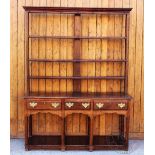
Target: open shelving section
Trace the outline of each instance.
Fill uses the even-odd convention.
[[[73,150],[105,150],[113,149],[128,150],[129,119],[129,102],[132,98],[128,94],[128,61],[129,39],[129,14],[132,9],[130,8],[83,8],[61,7],[34,7],[24,6],[25,14],[25,85],[26,88],[24,100],[25,108],[25,150],[36,149],[50,149]],[[89,26],[84,29],[88,28],[87,32],[83,32],[84,19],[98,18],[103,20],[102,15],[111,21],[116,19],[121,15],[122,25],[119,34],[114,33],[107,36],[105,32],[100,35],[96,32],[96,34],[91,34],[92,30]],[[47,134],[43,132],[40,134],[33,133],[33,116],[39,114],[52,114],[60,119],[56,119],[59,126],[59,131],[51,131]],[[118,130],[116,133],[106,134],[95,134],[94,124],[96,123],[96,117],[103,115],[117,114],[118,118]],[[83,125],[82,130],[74,132],[68,131],[69,126],[68,121],[68,117],[74,115],[79,115],[84,121],[79,126],[79,127]],[[102,91],[100,90],[95,92],[87,88],[86,92],[82,91],[83,84],[87,87],[94,86],[94,89],[98,89],[99,85],[93,83],[100,83],[100,85],[105,85],[110,88]],[[70,23],[66,24],[69,31],[58,22],[54,22],[54,19],[59,19],[63,21],[70,19]],[[55,83],[64,84],[66,88],[69,82],[72,89],[68,91],[64,91],[60,85],[54,86]],[[117,85],[118,91],[110,91]],[[74,130],[74,126],[77,122],[73,122],[72,130]],[[100,26],[101,33],[105,27]],[[98,48],[94,48],[93,45],[98,45]],[[117,45],[117,49],[111,48]],[[50,87],[50,91],[44,90]],[[52,88],[51,87],[50,83],[54,84]],[[56,33],[55,29],[56,29],[60,32]],[[32,22],[36,19],[35,24]],[[61,34],[59,28],[61,26]],[[87,48],[83,48],[85,44]],[[113,56],[109,55],[113,52]],[[47,32],[52,30],[52,33]],[[109,16],[112,16],[111,20]],[[38,29],[38,23],[40,26]]]

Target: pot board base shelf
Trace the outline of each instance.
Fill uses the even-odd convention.
[[[48,149],[63,150],[63,149],[68,150],[87,150],[94,149],[92,150],[101,149],[107,150],[114,147],[114,149],[124,149],[125,146],[127,150],[127,144],[125,144],[125,138],[121,136],[116,136],[116,135],[114,136],[94,136],[94,138],[93,147],[89,145],[89,136],[65,136],[65,145],[63,146],[61,146],[61,136],[33,136],[28,138],[29,143],[26,147],[27,150],[43,149],[44,150]]]

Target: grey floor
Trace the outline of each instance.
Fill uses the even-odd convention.
[[[63,152],[59,151],[25,151],[24,148],[24,143],[23,139],[12,139],[11,142],[11,155],[84,155],[82,154],[89,155],[119,155],[123,154],[138,155],[144,155],[144,141],[140,140],[131,140],[129,143],[129,151],[95,151],[91,152],[87,151],[67,151]]]

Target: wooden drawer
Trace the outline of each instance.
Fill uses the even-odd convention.
[[[123,101],[122,103],[122,101],[118,102],[114,101],[107,102],[101,101],[94,101],[94,102],[93,106],[94,110],[103,110],[101,109],[107,110],[105,109],[109,110],[107,109],[112,110],[122,110],[122,109],[126,110],[128,107],[127,102]]]
[[[28,100],[27,103],[27,109],[31,109],[46,110],[50,109],[55,110],[60,110],[61,108],[61,100],[47,100],[49,101],[41,100]]]
[[[90,110],[91,108],[91,104],[90,100],[81,100],[83,99],[79,100],[75,100],[67,99],[69,100],[65,100],[65,109],[68,110]]]

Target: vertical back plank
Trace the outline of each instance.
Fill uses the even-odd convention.
[[[141,20],[142,24],[141,22],[142,30],[142,52],[141,67],[141,97],[140,99],[141,103],[141,107],[140,111],[141,109],[140,113],[141,111],[141,117],[140,115],[141,120],[140,125],[140,132],[143,133],[144,133],[144,10],[143,12],[144,8],[144,1],[140,2],[143,4],[141,4],[142,10],[141,9],[142,13],[142,20],[141,18],[142,22]]]
[[[18,65],[17,61],[18,55],[18,25],[17,27],[18,21],[18,10],[17,5],[18,7],[18,1],[16,0],[11,0],[10,5],[11,3],[10,10],[10,28],[11,26],[10,33],[10,42],[11,40],[10,47],[10,82],[10,125],[11,137],[17,137],[18,131],[18,121],[17,123],[18,117],[17,119],[18,115],[17,113],[18,111],[18,99],[17,101],[18,93],[18,87],[17,83],[18,79],[18,69],[17,65]]]
[[[53,57],[53,52],[52,54],[53,50],[53,43],[52,39],[47,39],[46,42],[46,59],[52,59]],[[49,14],[47,14],[47,22],[46,35],[52,36],[53,34],[53,15]],[[47,62],[46,65],[46,76],[52,76],[53,68],[53,66],[51,62]],[[51,93],[52,91],[52,80],[50,79],[46,79],[46,93]]]
[[[102,24],[101,28],[101,32],[102,36],[107,36],[108,34],[108,16],[104,15],[102,15],[101,18]],[[101,59],[107,59],[108,41],[103,39],[102,38],[101,45]],[[101,76],[106,76],[107,72],[107,64],[105,63],[101,63]],[[106,80],[101,80],[101,92],[106,92],[107,83]],[[108,8],[108,2],[109,4],[108,0],[103,0],[101,6],[106,8],[107,6]]]
[[[72,122],[73,120],[72,125],[72,133],[75,134],[79,133],[80,129],[80,118],[78,113],[73,113],[72,116]],[[76,122],[76,123],[75,124],[75,122]]]
[[[53,20],[54,27],[54,31],[53,35],[56,36],[60,35],[60,15],[54,15]],[[59,39],[55,39],[54,41],[53,39],[53,59],[59,59],[60,54],[59,53],[60,47],[59,49],[60,45],[60,41]],[[60,83],[59,80],[55,79],[53,81],[53,92],[59,92],[60,87]],[[59,63],[55,62],[53,64],[53,76],[59,76]],[[53,5],[56,6],[60,6],[60,0],[54,0],[54,1]]]
[[[88,117],[86,115],[80,114],[79,115],[79,132],[82,134],[87,135],[88,133]]]
[[[20,0],[22,1],[18,1],[18,135],[21,136],[24,134],[24,104],[23,106],[24,101],[23,98],[21,98],[24,94],[24,82],[25,84],[24,77],[24,8],[23,10],[22,6],[25,5],[25,0]]]
[[[93,131],[93,134],[96,135],[100,135],[100,133],[104,130],[100,129],[100,124],[104,122],[99,123],[101,122],[100,121],[101,115],[98,115],[94,117]]]
[[[109,15],[108,24],[108,36],[114,36],[114,17],[113,15]],[[114,55],[114,40],[108,40],[108,49],[107,58],[109,59],[113,59]],[[107,63],[107,76],[112,76],[114,72],[113,63]],[[106,91],[109,92],[113,92],[113,84],[114,80],[107,80],[107,87]],[[114,7],[115,3],[114,5],[114,0],[109,0],[108,8],[109,7]]]
[[[130,0],[123,0],[123,8],[127,8],[130,7]]]
[[[141,0],[141,4],[138,0],[137,3],[137,12],[136,17],[137,15],[136,21],[137,25],[136,23],[136,45],[135,62],[135,79],[141,79],[142,74],[141,70],[142,60],[142,54],[143,46],[142,48],[143,42],[142,44],[143,40],[142,42],[143,35],[142,37],[143,31],[142,27],[143,21],[143,15],[142,17],[143,12],[143,8],[142,6],[143,2]],[[140,132],[140,120],[139,122],[140,118],[141,114],[140,115],[141,98],[140,99],[141,93],[141,80],[136,80],[135,85],[135,95],[134,112],[134,132]],[[139,13],[141,13],[141,16],[139,16]]]
[[[46,14],[44,13],[45,14],[40,14],[39,25],[39,35],[46,35]],[[39,113],[38,130],[38,132],[42,133],[45,132],[46,122],[46,114],[42,113]],[[39,58],[40,58],[44,59],[46,56],[46,39],[39,39]],[[44,62],[39,62],[39,76],[45,76],[46,74],[46,67]],[[39,92],[45,93],[45,87],[46,83],[45,79],[39,79]],[[46,6],[46,0],[40,0],[40,4],[38,5],[42,6]]]
[[[67,15],[61,14],[60,21],[60,35],[63,36],[67,36]],[[60,59],[66,59],[67,49],[67,40],[63,39],[60,39]],[[66,76],[66,63],[61,62],[60,65],[60,76]],[[66,80],[62,79],[61,81],[60,79],[60,88],[61,92],[66,92]],[[63,0],[65,1],[61,1],[61,7],[66,7],[67,5],[67,0]]]
[[[74,15],[68,15],[67,18],[67,35],[70,36],[74,36]],[[71,39],[67,40],[67,56],[66,54],[67,59],[73,59],[73,40],[69,40]],[[67,76],[73,76],[73,63],[67,63]],[[72,92],[73,90],[73,80],[68,79],[67,82],[67,90],[65,91],[69,92]],[[68,0],[67,2],[67,6],[70,7],[74,5],[73,0]]]
[[[129,42],[129,65],[128,82],[128,93],[132,96],[134,97],[131,101],[130,102],[130,127],[129,125],[130,129],[130,132],[134,132],[134,127],[133,129],[134,123],[134,108],[135,104],[134,102],[135,98],[134,95],[135,97],[135,65],[132,64],[135,64],[135,55],[136,39],[136,35],[135,37],[136,31],[136,14],[137,10],[136,5],[136,1],[134,0],[130,0],[130,7],[132,7],[133,8],[130,15],[130,25]]]
[[[82,7],[82,0],[75,0],[75,7]]]
[[[106,114],[105,117],[105,135],[111,135],[112,133],[112,125],[111,127],[112,119],[113,119],[112,114]]]
[[[101,35],[101,30],[102,32],[101,28],[102,26],[101,23],[102,25],[101,21],[102,23],[101,17],[103,15],[96,15],[96,37],[100,37]],[[97,40],[96,43],[96,48],[94,52],[95,52],[95,59],[101,59],[101,40]],[[95,76],[101,76],[101,64],[102,63],[99,62],[95,63]],[[95,92],[101,92],[101,80],[99,79],[100,80],[95,80],[95,84],[94,86],[95,88]],[[97,7],[100,7],[101,5],[101,1],[98,0],[96,3],[97,3]]]
[[[47,14],[47,20],[46,35],[48,35],[52,36],[54,31],[53,20],[53,15],[51,14]],[[47,39],[46,42],[46,59],[53,59],[53,40],[49,39]],[[53,131],[53,120],[52,122],[53,115],[52,115],[48,113],[46,115],[46,133],[50,133],[49,134]],[[53,65],[50,61],[49,63],[46,63],[46,76],[52,76],[53,74]],[[52,88],[53,80],[49,79],[47,79],[46,82],[46,93],[50,93],[54,90]],[[47,0],[47,6],[53,6],[53,0],[51,1],[52,0]]]
[[[96,36],[96,15],[90,15],[89,18],[89,28],[88,32],[89,30],[88,34],[89,32],[89,37],[94,36]],[[88,59],[95,59],[96,42],[96,40],[91,39],[89,40],[88,41],[88,48],[89,52],[88,55]],[[88,63],[88,76],[95,76],[95,63]],[[95,88],[94,87],[94,80],[88,80],[88,92],[94,92]],[[90,7],[95,6],[96,4],[96,2],[91,0],[90,0],[90,4],[89,2]]]
[[[89,0],[82,0],[82,7],[89,7]]]
[[[141,117],[140,128],[140,133],[144,133],[144,49],[142,49],[142,58],[141,62],[142,60],[141,73],[142,74],[141,77],[142,75],[141,80],[141,96],[140,97],[141,105],[140,108],[141,106],[140,110],[141,114],[140,119]],[[142,42],[142,48],[144,48],[144,44]]]
[[[65,120],[66,125],[65,126],[65,133],[68,135],[72,133],[73,131],[73,119],[72,115],[68,115]]]
[[[106,121],[105,117],[106,119],[106,114],[103,114],[99,116],[99,128],[98,126],[99,130],[99,135],[105,135],[106,133],[106,122],[104,121]]]
[[[88,15],[82,15],[81,18],[81,35],[84,36],[88,36],[88,24],[89,18],[88,20]],[[81,59],[88,59],[88,40],[86,39],[84,40],[82,40],[81,43]],[[88,69],[87,71],[88,65],[88,63],[84,62],[85,63],[81,63],[80,69],[81,73],[81,76],[87,76],[88,74]],[[87,92],[88,90],[88,80],[81,80],[81,92]],[[89,4],[89,0],[85,0],[84,2],[83,0],[82,6],[85,6]]]
[[[39,35],[42,36],[46,35],[46,14],[44,13],[42,14],[40,14],[39,25]],[[46,56],[46,39],[39,39],[39,57],[40,59],[44,59]],[[40,62],[39,65],[39,76],[44,76],[46,75],[45,70],[46,72],[45,62]],[[45,79],[39,79],[39,92],[45,93],[45,81],[46,83]],[[42,6],[46,5],[46,1],[40,0],[40,6]]]

